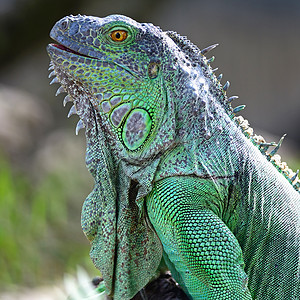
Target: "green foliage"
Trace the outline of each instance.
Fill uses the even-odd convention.
[[[13,172],[11,166],[5,159],[0,157],[0,210],[1,214],[0,221],[0,289],[12,284],[35,286],[34,285],[53,281],[63,277],[65,272],[73,272],[78,264],[82,265],[86,268],[91,269],[91,264],[88,254],[89,246],[80,229],[80,204],[78,200],[75,217],[69,213],[73,210],[70,206],[71,196],[68,187],[64,185],[60,174],[53,174],[45,176],[38,184],[34,184],[24,173]]]

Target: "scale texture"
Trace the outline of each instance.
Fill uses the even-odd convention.
[[[91,243],[91,258],[103,276],[107,294],[115,299],[130,299],[168,268],[187,296],[191,299],[243,300],[247,299],[300,300],[300,182],[297,176],[276,153],[281,143],[269,143],[254,133],[247,120],[235,115],[245,106],[232,107],[230,103],[238,97],[227,97],[229,82],[221,84],[222,75],[217,76],[211,66],[214,58],[208,59],[205,55],[217,45],[200,50],[186,38],[172,31],[164,31],[152,24],[140,23],[122,15],[112,15],[104,18],[71,15],[58,21],[49,35],[59,44],[50,44],[47,49],[51,60],[50,66],[52,82],[62,84],[56,93],[67,92],[64,103],[73,102],[68,116],[76,113],[79,117],[76,132],[84,127],[87,141],[86,164],[95,181],[94,189],[84,202],[82,213],[82,229]],[[153,299],[171,299],[158,290]]]

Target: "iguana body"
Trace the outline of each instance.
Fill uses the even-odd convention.
[[[62,45],[49,45],[48,50],[56,77],[52,82],[60,82],[68,94],[64,101],[74,101],[69,115],[76,113],[81,117],[76,129],[86,128],[87,148],[86,163],[95,180],[95,188],[85,201],[82,217],[82,227],[92,245],[91,256],[96,266],[102,273],[108,293],[116,299],[130,299],[156,275],[162,256],[173,276],[191,299],[292,299],[300,299],[300,207],[299,182],[296,175],[274,155],[278,148],[267,154],[269,145],[260,137],[254,136],[246,121],[234,114],[244,107],[232,109],[226,94],[229,82],[222,87],[204,54],[214,46],[201,51],[185,38],[173,32],[164,32],[151,24],[141,24],[127,17],[116,15],[100,18],[77,15],[66,17],[55,24],[50,36]]]

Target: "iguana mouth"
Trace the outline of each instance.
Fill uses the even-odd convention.
[[[80,55],[80,53],[75,51],[60,44],[51,44],[51,45],[64,51],[70,52],[75,54]]]
[[[93,59],[93,57],[86,55],[76,51],[61,44],[56,44],[52,43],[48,46],[52,46],[66,52],[68,52],[76,55],[85,57]]]

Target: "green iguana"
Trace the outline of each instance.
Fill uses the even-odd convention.
[[[152,279],[157,276],[162,258],[175,279],[191,299],[235,300],[250,299],[300,299],[300,182],[296,173],[292,172],[276,153],[281,144],[268,143],[260,136],[254,135],[246,119],[234,116],[245,106],[231,107],[231,101],[238,97],[227,97],[228,81],[223,87],[210,65],[212,60],[203,56],[217,45],[213,45],[201,51],[185,37],[171,31],[164,31],[152,24],[140,23],[121,15],[113,15],[103,18],[78,15],[62,18],[55,24],[50,35],[58,44],[50,44],[47,49],[51,59],[52,83],[62,83],[56,94],[67,91],[64,103],[73,102],[69,115],[77,114],[80,118],[75,132],[84,127],[87,141],[86,164],[95,180],[95,187],[84,203],[82,214],[82,229],[91,243],[91,258],[103,276],[107,294],[117,299],[130,299]]]

